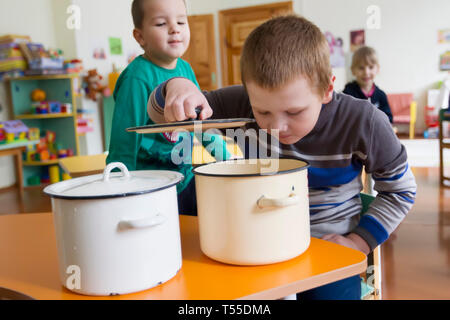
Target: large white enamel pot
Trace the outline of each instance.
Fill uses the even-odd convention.
[[[176,184],[184,178],[179,172],[153,170],[128,172],[127,168],[121,163],[111,163],[105,169],[103,174],[89,176],[59,182],[45,188],[44,192],[52,197],[52,202],[58,254],[60,279],[63,285],[74,292],[90,295],[107,295],[124,294],[144,290],[165,282],[175,276],[182,264]],[[120,172],[110,172],[115,168],[119,168]]]
[[[243,159],[217,162],[200,166],[194,169],[196,186],[200,243],[202,252],[212,259],[231,264],[244,265],[255,265],[275,263],[287,260],[298,256],[308,248],[310,240],[309,205],[308,194],[307,163],[296,159]]]

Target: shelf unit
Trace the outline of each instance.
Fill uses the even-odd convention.
[[[29,128],[36,127],[42,131],[47,129],[56,133],[56,141],[63,149],[72,149],[75,155],[79,155],[79,146],[77,128],[77,113],[75,83],[78,79],[78,74],[67,74],[61,75],[25,76],[10,79],[10,86],[12,102],[13,115],[14,119],[21,119]],[[45,91],[47,96],[46,101],[57,101],[63,103],[70,103],[72,106],[72,113],[30,114],[32,101],[30,97],[31,93],[34,89],[41,89]],[[42,175],[47,172],[50,165],[58,165],[59,160],[51,160],[47,161],[23,161],[23,169],[24,185],[27,186],[27,179],[34,175]]]

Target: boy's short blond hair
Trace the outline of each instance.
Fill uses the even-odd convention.
[[[367,46],[363,46],[358,49],[355,52],[352,58],[352,62],[351,67],[352,70],[358,67],[359,66],[371,65],[375,65],[379,66],[378,60],[376,52],[373,48]]]
[[[318,95],[323,96],[329,87],[331,79],[331,70],[329,54],[329,47],[326,39],[318,27],[306,19],[295,15],[289,15],[270,19],[252,31],[246,40],[241,54],[241,76],[244,84],[249,81],[253,81],[259,86],[270,89],[277,88],[302,75],[308,79],[311,86]]]

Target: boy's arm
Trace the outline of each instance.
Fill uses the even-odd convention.
[[[131,127],[138,126],[146,124],[146,114],[144,106],[146,106],[149,90],[143,81],[135,78],[129,78],[124,80],[115,96],[115,107],[111,131],[111,137],[109,150],[109,154],[106,161],[108,163],[118,161],[123,163],[127,166],[128,170],[136,170],[137,156],[142,138],[141,134],[126,132],[126,128]]]
[[[195,108],[200,106],[202,110],[199,119],[214,118],[224,118],[247,117],[251,116],[249,100],[247,94],[242,86],[233,86],[209,92],[201,92],[193,82],[185,78],[173,78],[161,84],[151,93],[147,109],[150,119],[156,123],[160,123],[170,121],[182,121],[187,119],[196,117]],[[234,156],[227,150],[225,141],[220,135],[216,134],[205,133],[197,137],[205,148],[219,161],[232,158]]]
[[[363,161],[367,172],[372,174],[375,184],[374,188],[378,193],[375,200],[371,204],[367,213],[363,215],[358,225],[352,232],[364,239],[372,250],[378,245],[384,242],[389,236],[399,225],[411,208],[414,202],[417,188],[415,179],[408,165],[406,151],[404,146],[400,142],[392,130],[390,125],[383,113],[376,109],[371,120],[371,125],[369,129],[367,158]]]
[[[173,78],[161,84],[151,93],[148,108],[148,115],[155,123],[181,121],[196,117],[195,108],[200,106],[202,109],[199,118],[204,119],[210,118],[219,119],[246,117],[252,117],[250,104],[248,96],[243,86],[231,86],[208,92],[202,92],[197,88],[193,82],[185,78]]]

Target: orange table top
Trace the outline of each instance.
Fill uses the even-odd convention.
[[[183,265],[177,275],[166,283],[151,289],[131,294],[109,297],[87,296],[73,293],[62,286],[59,280],[57,254],[52,213],[41,213],[39,214],[13,215],[0,216],[0,286],[18,291],[37,299],[148,299],[152,300],[163,299],[207,300],[222,299],[276,299],[364,272],[367,266],[366,256],[362,252],[312,237],[310,247],[301,255],[288,261],[269,265],[257,266],[239,266],[224,264],[210,259],[201,252],[199,243],[197,217],[180,216]]]

